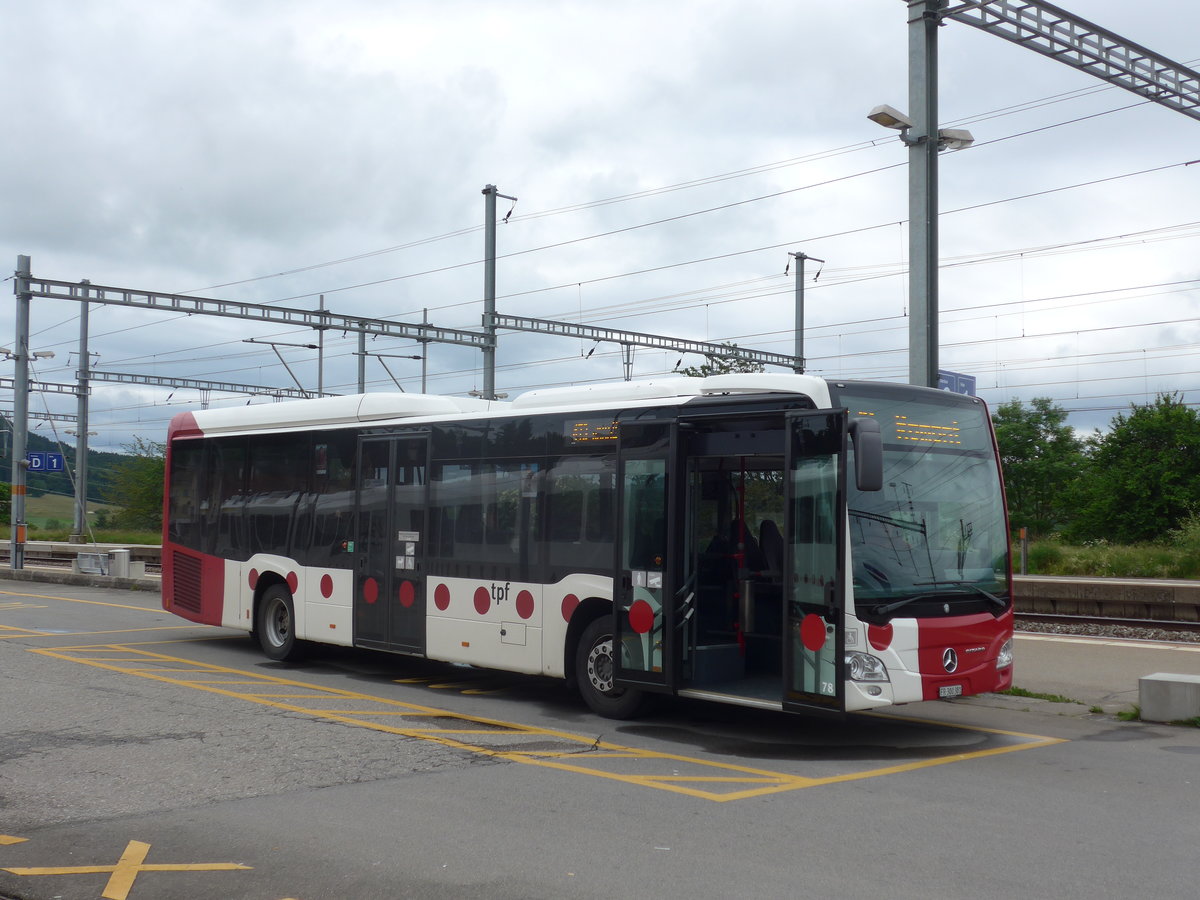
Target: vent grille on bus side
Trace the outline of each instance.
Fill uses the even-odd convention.
[[[175,551],[173,558],[173,605],[197,614],[201,613],[201,560]]]

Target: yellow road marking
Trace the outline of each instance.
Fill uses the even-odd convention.
[[[28,839],[12,836],[0,834],[0,846],[6,846],[26,842]]]
[[[874,777],[1059,743],[1059,739],[961,726],[1017,739],[1013,744],[893,766],[817,778],[613,744],[594,737],[468,715],[431,707],[174,657],[127,645],[30,649],[39,654],[327,720],[434,743],[493,758],[611,780],[721,802]],[[331,702],[354,701],[352,709],[331,708]],[[556,749],[545,748],[547,740],[562,745]]]
[[[48,608],[43,605],[33,604],[28,604],[20,602],[12,602],[8,603],[0,603],[0,611],[23,609],[37,609]]]
[[[11,626],[0,626],[0,630],[6,630],[11,629],[26,632],[23,634],[0,634],[0,639],[22,637],[45,637],[50,638],[61,637],[124,634],[168,630],[176,630],[184,626],[172,625],[170,626],[159,626],[98,631],[55,631],[24,629],[17,629]]]
[[[109,873],[110,877],[101,896],[106,900],[126,900],[137,876],[144,872],[180,872],[248,870],[252,867],[234,863],[166,864],[145,864],[151,845],[140,841],[130,841],[116,865],[106,866],[29,867],[4,868],[4,871],[20,876],[38,876]]]
[[[39,632],[34,632],[27,629],[21,628],[14,626],[0,625],[0,632],[5,632],[0,635],[0,640],[11,638],[19,638],[24,637],[39,636]]]
[[[36,599],[57,600],[67,602],[101,606],[150,612],[164,612],[161,606],[146,607],[100,601],[89,600],[55,595],[45,595],[22,592],[0,590],[0,596],[27,597]]]

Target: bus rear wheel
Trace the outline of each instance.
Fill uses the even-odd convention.
[[[610,617],[601,617],[590,623],[585,629],[581,637],[576,656],[576,680],[583,699],[595,713],[608,718],[622,719],[634,717],[644,703],[645,695],[640,689],[616,687],[614,683],[615,666],[612,628]]]
[[[300,651],[300,645],[295,635],[295,620],[293,599],[288,588],[280,583],[267,589],[260,601],[256,626],[256,633],[261,647],[265,655],[273,660],[284,661],[297,658]]]

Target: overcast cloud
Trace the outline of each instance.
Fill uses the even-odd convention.
[[[334,312],[478,328],[481,314],[484,184],[520,199],[499,234],[498,308],[508,312],[792,353],[794,277],[783,274],[790,250],[827,260],[807,267],[805,351],[813,374],[903,380],[907,377],[907,183],[905,147],[864,116],[877,103],[907,106],[907,38],[903,0],[816,2],[355,2],[0,2],[9,36],[0,66],[6,139],[0,143],[0,247],[12,267],[26,253],[39,277],[315,308],[320,294]],[[1200,164],[1200,123],[958,22],[940,29],[942,123],[972,130],[977,146],[941,157],[942,367],[977,376],[979,393],[991,404],[1048,395],[1070,410],[1075,428],[1105,427],[1115,412],[1167,390],[1198,404]],[[102,370],[293,387],[272,349],[244,338],[308,344],[312,333],[262,324],[92,306],[91,347]],[[502,333],[496,387],[512,395],[535,387],[621,378],[619,350],[565,338]],[[1065,7],[1182,63],[1200,63],[1200,12],[1188,0],[1060,0]],[[136,435],[159,441],[172,413],[248,398],[95,383],[92,402],[93,447],[117,449]],[[57,352],[35,370],[40,380],[72,382],[77,364],[78,305],[34,300],[32,349]],[[436,344],[429,348],[429,390],[459,394],[483,385],[478,353]],[[356,340],[327,335],[323,383],[332,392],[356,390]],[[635,378],[672,371],[679,355],[641,349],[635,356]],[[280,347],[306,389],[317,387],[316,353]],[[420,361],[384,359],[406,390],[420,390]],[[74,413],[72,397],[34,394],[32,409]],[[421,352],[413,342],[373,340],[371,352],[405,356]],[[369,360],[369,390],[396,389],[381,361]],[[0,343],[10,344],[14,329],[11,300],[0,315]]]

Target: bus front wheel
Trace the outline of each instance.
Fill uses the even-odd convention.
[[[616,687],[614,683],[614,647],[611,621],[609,617],[600,617],[586,627],[580,640],[576,657],[576,678],[581,695],[587,704],[595,713],[608,718],[621,719],[633,717],[641,707],[644,699],[644,693],[637,689]]]
[[[287,587],[281,584],[276,584],[266,590],[259,605],[256,632],[261,647],[266,656],[273,660],[284,661],[296,658],[299,654],[299,644],[295,635],[295,620],[293,599]]]

